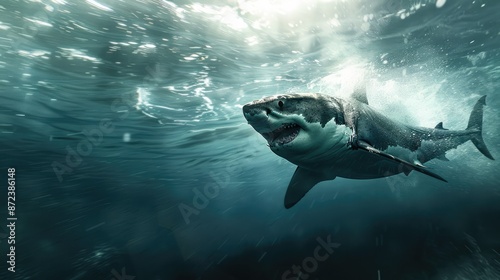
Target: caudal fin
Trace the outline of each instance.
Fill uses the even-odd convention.
[[[486,95],[480,98],[476,103],[470,115],[469,121],[468,123],[467,130],[474,130],[478,132],[473,134],[471,140],[476,147],[482,154],[491,159],[494,160],[493,156],[491,154],[485,144],[482,135],[483,113],[483,106],[486,105],[485,101]]]

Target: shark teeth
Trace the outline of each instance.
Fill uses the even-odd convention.
[[[266,139],[268,142],[269,146],[273,146],[282,145],[292,142],[298,135],[300,131],[301,127],[299,125],[292,123],[286,123],[284,124],[278,128],[270,132],[266,133],[262,133],[262,134]]]

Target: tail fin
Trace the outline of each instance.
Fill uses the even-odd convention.
[[[471,140],[476,147],[482,154],[491,159],[494,160],[493,156],[491,154],[487,148],[483,140],[482,135],[483,113],[483,106],[486,105],[485,101],[486,95],[480,98],[476,103],[470,115],[469,121],[468,123],[467,130],[475,130],[478,132],[473,134]]]

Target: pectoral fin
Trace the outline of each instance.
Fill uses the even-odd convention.
[[[318,183],[324,180],[323,176],[322,174],[299,167],[298,166],[290,182],[285,195],[284,204],[286,209],[288,209],[295,205],[310,189]]]
[[[357,146],[358,148],[386,158],[393,161],[403,165],[404,169],[403,172],[406,174],[413,170],[417,171],[426,175],[433,177],[442,181],[447,182],[444,178],[434,173],[429,171],[422,165],[414,164],[399,158],[392,155],[379,150],[375,148],[366,142],[361,140],[357,140]]]

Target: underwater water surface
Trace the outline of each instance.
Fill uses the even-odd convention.
[[[155,0],[1,0],[0,5],[0,222],[1,279],[148,279],[500,279],[500,93],[500,1],[490,0],[345,0],[277,0],[177,1]],[[362,82],[371,106],[389,117],[416,126],[433,127],[441,121],[449,129],[464,129],[475,101],[487,94],[483,125],[483,137],[496,162],[484,157],[470,141],[447,153],[448,161],[432,160],[425,165],[448,180],[448,184],[418,173],[368,180],[337,179],[319,183],[294,207],[286,210],[282,201],[296,166],[270,152],[265,139],[246,123],[241,106],[261,97],[285,93],[316,92],[345,98]],[[15,178],[15,208],[8,209],[8,185]],[[15,262],[10,264],[11,246],[15,245]],[[15,217],[15,229],[9,227],[9,218]]]

